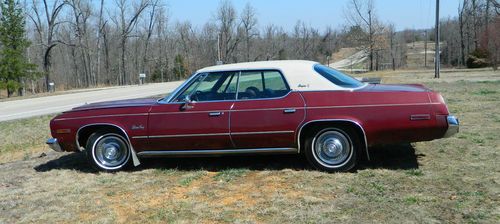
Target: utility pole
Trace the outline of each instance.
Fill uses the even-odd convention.
[[[220,47],[221,49],[220,42],[220,34],[218,34],[217,39],[217,50],[218,60],[216,61],[216,65],[221,65],[224,63],[221,60],[221,51]]]
[[[436,8],[435,35],[435,78],[440,78],[440,48],[439,44],[440,38],[439,19],[439,0],[436,0]]]

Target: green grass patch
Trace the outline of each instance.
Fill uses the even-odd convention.
[[[498,92],[494,90],[484,89],[482,89],[476,92],[473,93],[476,95],[486,95],[495,94]]]
[[[405,203],[409,205],[416,204],[418,204],[420,201],[418,197],[414,196],[408,196],[410,197],[406,197],[404,200]]]
[[[183,186],[188,186],[194,181],[204,176],[207,173],[204,171],[197,171],[195,172],[189,173],[185,175],[179,180],[179,184]]]
[[[411,169],[406,171],[405,170],[405,174],[409,176],[422,176],[425,174],[421,171],[423,170],[415,169]]]
[[[235,179],[244,175],[248,172],[248,169],[225,169],[216,174],[214,177],[215,180],[225,182],[229,182]]]
[[[49,121],[56,115],[45,115],[47,116],[42,116],[24,119],[9,121],[0,122],[0,154],[17,150],[25,151],[29,148],[37,146],[43,146],[48,138],[50,138],[50,132]]]
[[[170,176],[178,173],[179,171],[176,169],[163,168],[159,168],[154,170],[154,173],[158,175],[166,175]]]

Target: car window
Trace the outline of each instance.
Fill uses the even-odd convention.
[[[363,86],[364,84],[358,80],[348,75],[336,70],[326,66],[318,64],[314,65],[314,70],[321,75],[336,85],[347,88],[355,88]]]
[[[185,100],[186,96],[190,96],[191,101],[205,102],[203,101],[230,100],[235,100],[237,72],[218,72],[216,73],[207,73],[201,74],[192,81],[188,86],[176,99],[177,102],[181,102]]]
[[[271,98],[280,97],[285,95],[290,91],[283,77],[280,72],[276,71],[246,71],[241,73],[240,78],[238,92],[238,99],[254,99]]]

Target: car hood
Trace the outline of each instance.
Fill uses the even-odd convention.
[[[369,84],[365,87],[357,90],[357,91],[362,92],[427,92],[431,90],[427,88],[423,85],[419,84],[407,84],[403,85],[385,84]]]
[[[157,99],[153,98],[143,98],[141,99],[131,99],[123,100],[109,101],[86,104],[85,104],[81,106],[73,108],[72,111],[77,111],[88,110],[99,109],[112,108],[129,107],[150,106],[156,103],[157,103]]]

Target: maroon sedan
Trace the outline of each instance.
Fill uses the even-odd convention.
[[[360,158],[370,158],[368,147],[377,144],[426,141],[450,136],[458,132],[459,123],[455,117],[450,115],[443,98],[440,94],[417,84],[409,85],[394,85],[366,84],[340,72],[315,62],[307,61],[266,61],[215,66],[199,70],[167,97],[160,99],[141,99],[96,103],[84,105],[58,115],[50,123],[52,137],[47,143],[56,151],[85,151],[91,164],[98,169],[106,171],[121,170],[129,164],[140,165],[140,158],[163,156],[202,156],[244,154],[273,154],[284,153],[295,154],[304,153],[311,165],[318,169],[326,171],[346,171],[354,168]]]

